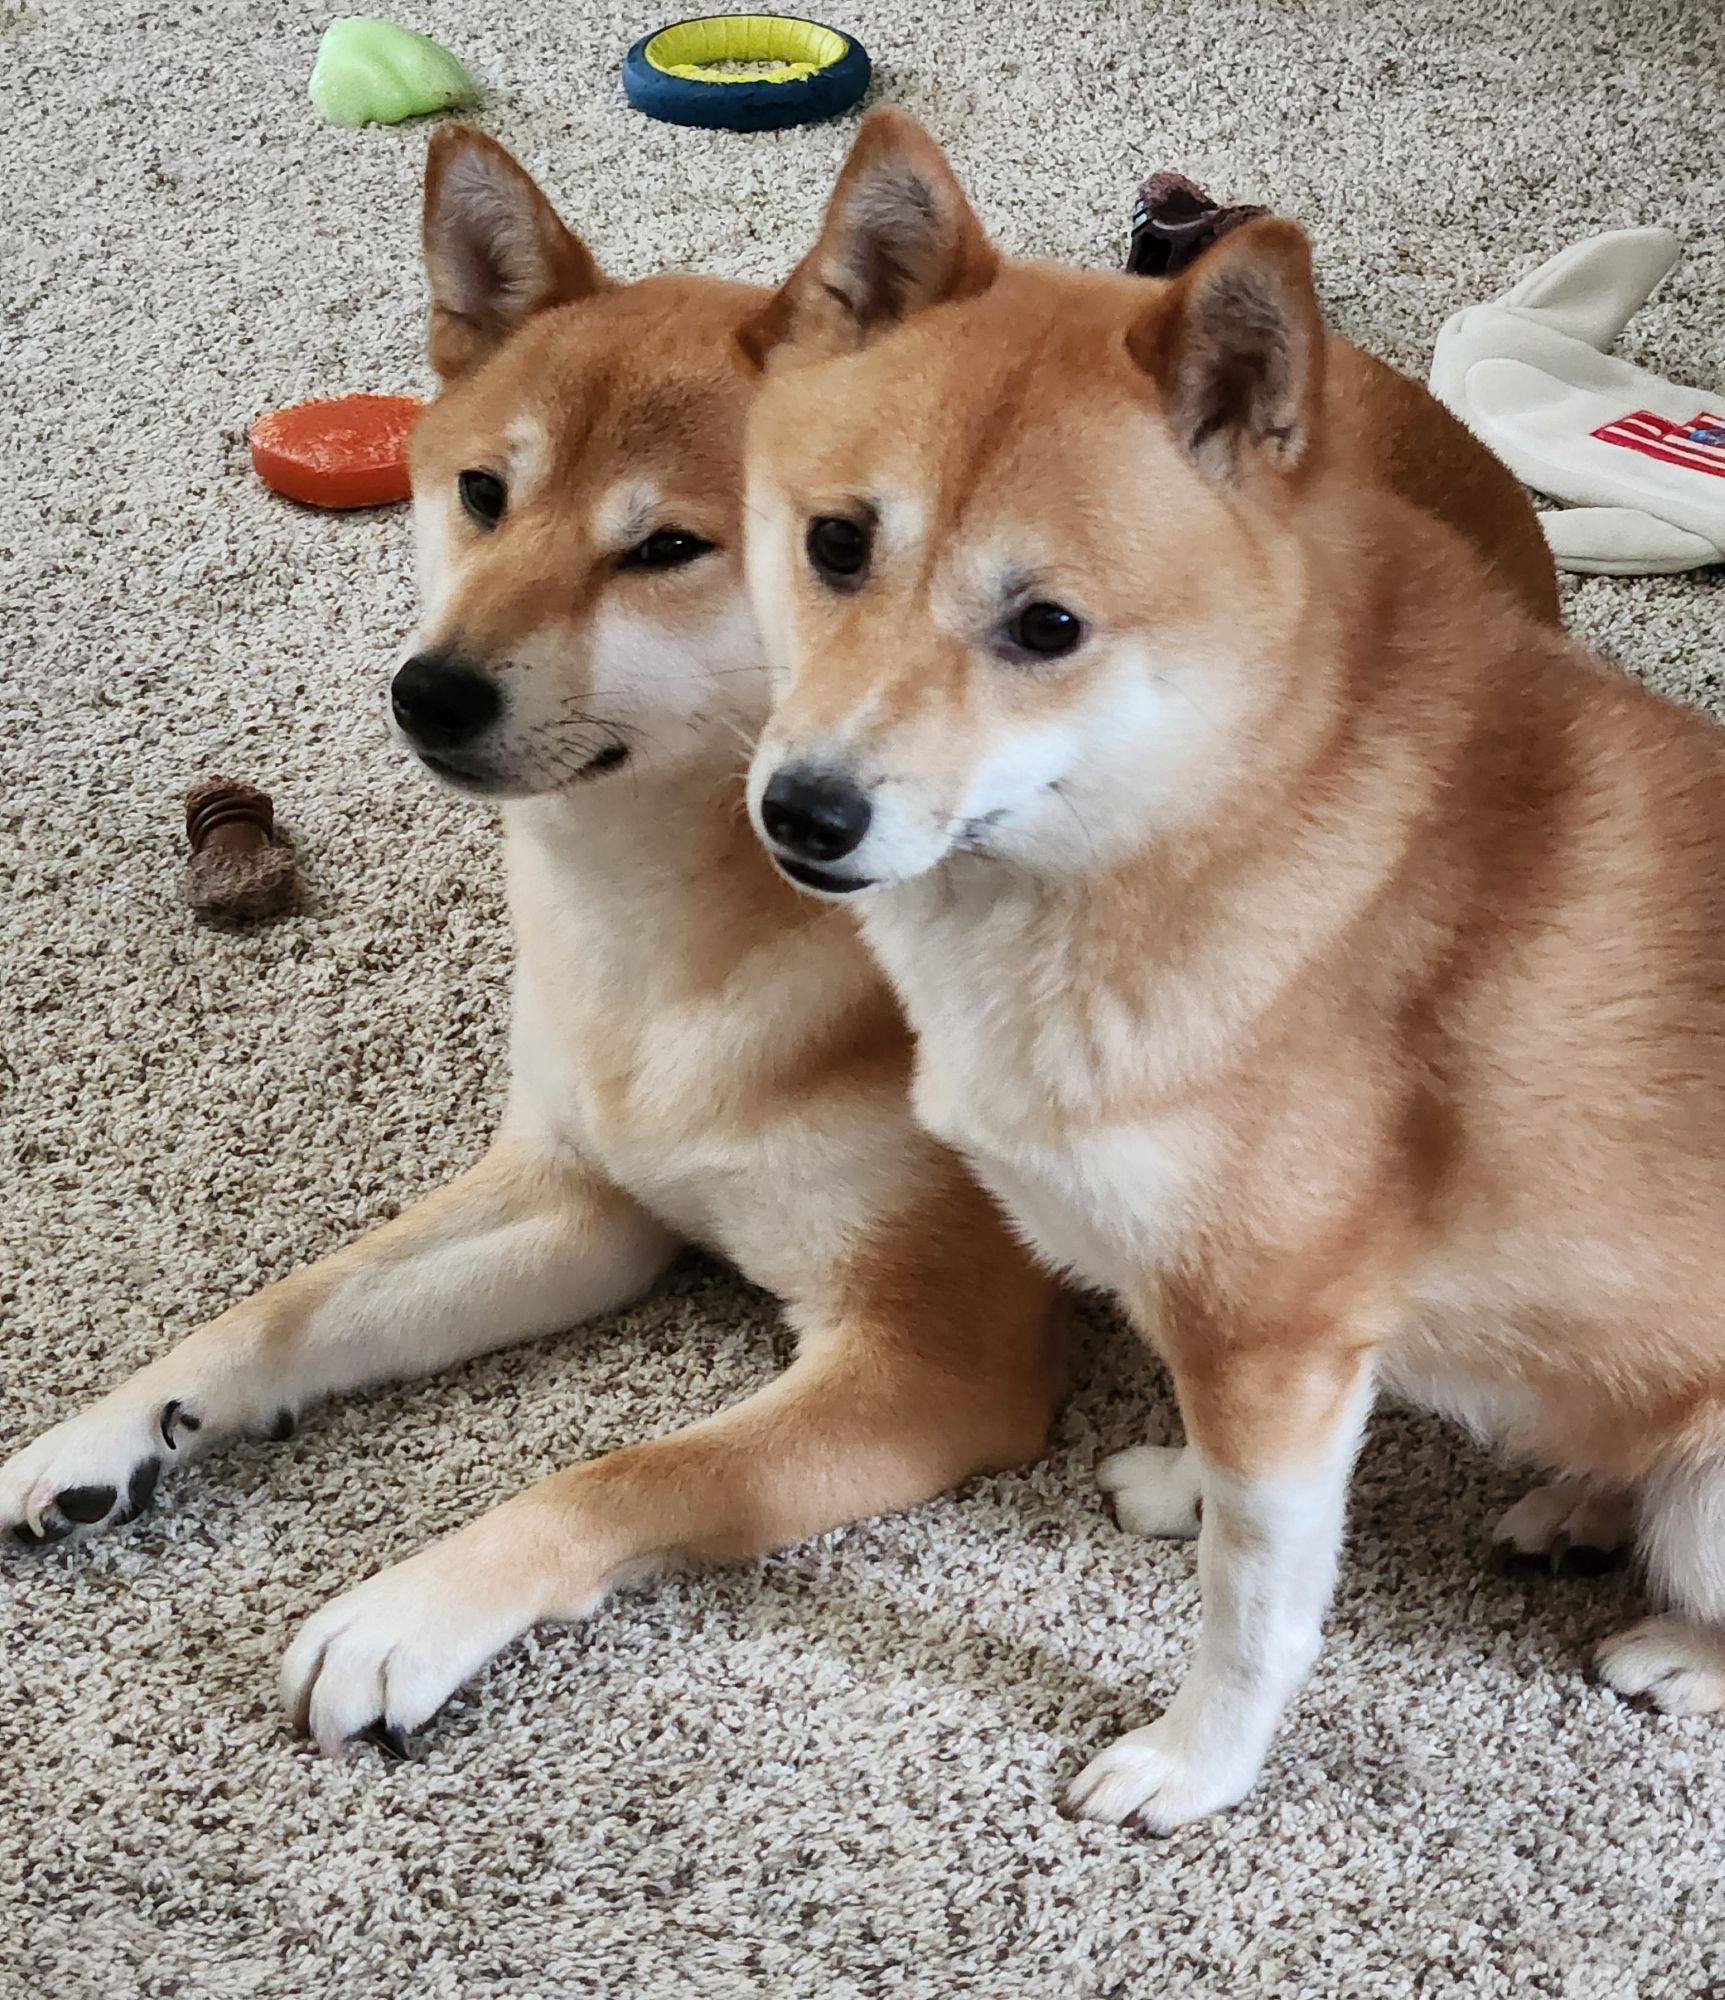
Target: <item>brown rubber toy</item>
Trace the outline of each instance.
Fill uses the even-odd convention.
[[[1126,269],[1133,274],[1173,278],[1221,236],[1270,210],[1255,204],[1220,204],[1185,176],[1169,171],[1158,171],[1142,185],[1135,209]]]
[[[192,909],[202,915],[231,920],[254,920],[277,916],[291,909],[298,898],[293,849],[275,836],[273,806],[268,794],[243,782],[215,775],[190,788],[185,799],[186,830],[191,852],[186,875],[186,898]]]

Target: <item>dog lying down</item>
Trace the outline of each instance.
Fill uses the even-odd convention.
[[[1725,733],[1590,659],[1486,558],[1490,544],[1359,475],[1372,427],[1321,321],[1304,237],[1287,221],[1248,221],[1167,286],[1004,259],[989,243],[938,149],[907,120],[881,112],[866,124],[774,331],[782,343],[749,433],[750,569],[780,691],[750,782],[756,823],[794,881],[853,907],[918,1036],[917,1114],[966,1158],[1051,1265],[1115,1292],[1170,1366],[1191,1445],[1113,1468],[1136,1521],[1200,1533],[1201,1639],[1169,1710],[1098,1757],[1068,1795],[1070,1811],[1162,1831],[1242,1797],[1287,1701],[1316,1658],[1358,1436],[1379,1388],[1441,1410],[1556,1476],[1502,1526],[1520,1548],[1637,1542],[1665,1612],[1603,1643],[1597,1667],[1613,1689],[1681,1714],[1725,1704]]]
[[[537,1621],[581,1618],[619,1579],[682,1561],[743,1559],[1037,1456],[1062,1385],[1055,1292],[959,1159],[913,1121],[909,1031],[849,912],[805,897],[785,883],[747,825],[744,775],[770,694],[743,570],[743,429],[790,295],[678,274],[614,284],[507,153],[479,133],[446,127],[431,142],[423,213],[432,363],[444,387],[414,438],[413,476],[424,617],[392,692],[398,734],[442,781],[501,810],[517,954],[509,1104],[493,1147],[469,1173],[350,1248],[247,1299],[0,1466],[0,1521],[32,1546],[128,1519],[172,1470],[238,1433],[285,1433],[316,1400],[600,1318],[646,1290],[685,1242],[711,1247],[780,1299],[799,1345],[785,1375],[731,1411],[548,1477],[441,1542],[334,1598],[296,1637],[282,1671],[287,1708],[327,1751],[362,1732],[396,1746],[492,1655]],[[1333,365],[1381,447],[1362,471],[1454,521],[1539,615],[1555,615],[1550,563],[1521,489],[1420,389],[1338,342]]]

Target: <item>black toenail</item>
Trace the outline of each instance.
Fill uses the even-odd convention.
[[[76,1487],[59,1491],[53,1504],[68,1521],[79,1524],[91,1524],[104,1520],[112,1509],[116,1498],[116,1489],[110,1485]]]
[[[137,1518],[152,1502],[160,1476],[161,1459],[152,1455],[134,1468],[129,1481],[125,1510],[117,1517],[115,1525],[123,1525]]]
[[[57,1522],[51,1519],[45,1521],[43,1529],[39,1532],[30,1527],[29,1523],[19,1523],[12,1529],[14,1540],[24,1548],[36,1550],[49,1546],[66,1538],[71,1532],[71,1524]]]
[[[357,1733],[357,1739],[374,1745],[390,1762],[403,1762],[409,1759],[409,1750],[403,1734],[379,1716]]]
[[[278,1414],[270,1431],[266,1435],[269,1442],[285,1442],[295,1434],[296,1420],[292,1411],[284,1408]]]

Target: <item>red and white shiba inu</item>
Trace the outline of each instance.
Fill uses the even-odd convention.
[[[549,1478],[442,1543],[340,1596],[299,1635],[283,1671],[288,1705],[327,1748],[369,1728],[386,1741],[430,1715],[459,1682],[534,1620],[580,1615],[620,1577],[676,1559],[745,1557],[1037,1453],[1059,1390],[1053,1291],[964,1168],[912,1122],[909,1032],[847,913],[803,898],[782,881],[747,826],[743,771],[769,697],[743,578],[743,425],[785,296],[679,275],[613,285],[508,155],[476,133],[447,130],[432,142],[425,213],[433,363],[446,386],[415,437],[413,470],[425,609],[416,649],[392,686],[400,733],[449,783],[501,804],[518,955],[510,1101],[495,1146],[468,1175],[348,1250],[244,1302],[0,1468],[0,1521],[34,1542],[126,1515],[173,1466],[239,1429],[269,1429],[315,1399],[380,1377],[417,1374],[605,1312],[646,1288],[684,1240],[713,1246],[782,1299],[801,1346],[785,1376],[736,1410]],[[1390,446],[1410,464],[1451,463],[1447,496],[1550,599],[1551,573],[1521,491],[1420,391],[1360,361],[1381,397]]]
[[[1637,1540],[1665,1611],[1599,1648],[1610,1686],[1686,1714],[1725,1705],[1725,743],[1716,727],[1606,670],[1553,629],[1547,575],[1449,486],[1457,453],[1407,431],[1388,464],[1376,387],[1322,325],[1301,232],[1277,219],[1250,223],[1166,285],[1006,260],[992,249],[937,148],[904,119],[881,112],[861,132],[816,245],[764,331],[783,345],[750,420],[750,567],[779,695],[750,779],[755,823],[791,878],[854,908],[918,1035],[917,1112],[974,1167],[1050,1265],[1116,1291],[1173,1371],[1189,1452],[1128,1454],[1109,1474],[1141,1528],[1198,1534],[1203,1626],[1188,1676],[1165,1715],[1102,1753],[1071,1788],[1069,1811],[1163,1831],[1241,1798],[1319,1645],[1357,1440],[1380,1389],[1439,1407],[1555,1477],[1502,1524],[1518,1547]]]
[[[432,361],[445,385],[412,444],[425,611],[416,651],[392,684],[399,731],[433,769],[476,797],[501,801],[518,957],[509,1102],[495,1145],[467,1175],[352,1247],[240,1304],[0,1467],[0,1520],[34,1541],[126,1514],[161,1472],[237,1430],[268,1429],[314,1400],[384,1376],[418,1374],[609,1311],[646,1289],[685,1241],[711,1246],[780,1298],[801,1345],[791,1368],[751,1400],[680,1433],[572,1467],[340,1597],[307,1623],[283,1666],[287,1704],[327,1749],[368,1728],[388,1740],[427,1718],[463,1679],[536,1620],[580,1616],[620,1577],[680,1559],[747,1557],[1038,1454],[1060,1387],[1054,1292],[959,1163],[914,1125],[909,1106],[910,1037],[845,913],[815,906],[781,881],[747,826],[743,772],[767,699],[743,574],[741,432],[758,375],[737,339],[767,293],[681,275],[613,285],[510,156],[478,133],[445,129],[431,144],[424,211]]]

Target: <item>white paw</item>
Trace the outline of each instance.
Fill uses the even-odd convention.
[[[508,1564],[489,1562],[460,1534],[380,1573],[330,1602],[304,1624],[282,1661],[281,1696],[296,1727],[310,1734],[325,1754],[338,1755],[347,1739],[366,1731],[395,1754],[404,1754],[399,1736],[425,1722],[459,1686],[534,1622]]]
[[[1704,1627],[1675,1616],[1651,1617],[1604,1640],[1595,1651],[1594,1664],[1600,1679],[1620,1695],[1664,1712],[1679,1715],[1703,1715],[1725,1709],[1725,1631]]]
[[[56,1426],[0,1465],[0,1529],[10,1528],[18,1541],[33,1547],[60,1540],[79,1527],[128,1519],[148,1504],[170,1447],[155,1405],[130,1407],[113,1396]]]
[[[1503,1515],[1492,1532],[1495,1545],[1518,1562],[1533,1564],[1568,1574],[1597,1574],[1611,1567],[1631,1539],[1636,1525],[1631,1498],[1618,1489],[1596,1486],[1582,1480],[1561,1480],[1533,1489]]]
[[[1233,1754],[1201,1754],[1168,1715],[1154,1723],[1124,1735],[1093,1759],[1068,1788],[1060,1808],[1063,1816],[1131,1826],[1153,1834],[1166,1834],[1185,1824],[1240,1802],[1257,1775],[1258,1763]]]
[[[1144,1445],[1116,1453],[1100,1461],[1094,1474],[1098,1487],[1112,1497],[1118,1524],[1129,1533],[1151,1538],[1191,1538],[1199,1533],[1201,1512],[1199,1466],[1196,1455],[1184,1447]]]

